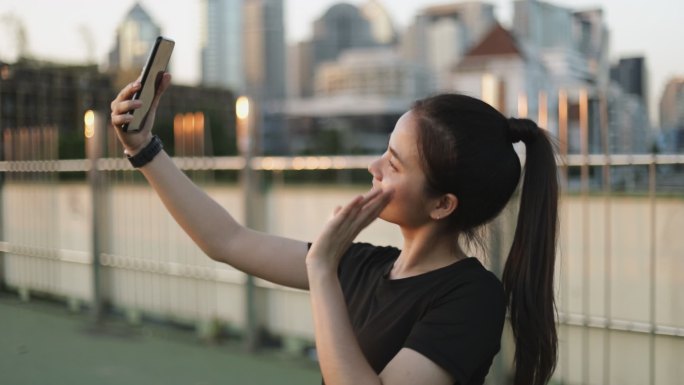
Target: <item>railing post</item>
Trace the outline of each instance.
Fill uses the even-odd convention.
[[[608,118],[608,105],[606,92],[602,91],[599,95],[600,111],[600,126],[604,156],[603,175],[604,215],[604,300],[604,306],[603,355],[603,385],[610,385],[610,378],[611,366],[610,362],[611,352],[611,333],[610,329],[612,321],[612,310],[611,306],[612,290],[612,222],[611,197],[612,180],[611,167],[611,151]]]
[[[582,379],[585,384],[589,383],[590,373],[589,368],[590,356],[592,353],[589,347],[590,342],[589,333],[589,321],[591,309],[591,282],[590,278],[591,272],[590,264],[591,260],[590,255],[590,228],[591,226],[589,204],[590,175],[589,164],[589,97],[587,88],[582,88],[579,92],[579,96],[580,142],[582,159],[581,170],[581,194],[582,216],[582,270],[583,296],[582,301],[583,321],[582,340],[583,338]]]
[[[260,107],[253,99],[242,96],[236,100],[237,133],[236,138],[238,142],[237,146],[245,162],[242,172],[242,184],[245,208],[245,225],[251,229],[264,230],[263,215],[263,203],[260,176],[254,168],[252,164],[254,157],[260,155],[260,132],[261,120]],[[260,342],[259,334],[262,324],[262,309],[263,299],[259,295],[254,276],[247,275],[245,283],[245,301],[246,322],[245,347],[247,351],[254,352],[259,348]]]
[[[5,200],[4,191],[5,178],[7,177],[7,173],[2,173],[0,176],[0,242],[5,242],[4,227],[4,212],[3,208]],[[0,292],[5,288],[5,250],[0,250]],[[11,133],[8,129],[0,131],[0,148],[0,160],[5,160],[5,153],[4,151],[7,139]]]
[[[103,196],[103,189],[100,171],[98,169],[98,161],[102,156],[105,132],[102,118],[99,113],[92,110],[87,110],[84,116],[84,131],[86,146],[86,156],[90,163],[88,171],[88,180],[90,189],[92,214],[91,223],[92,282],[93,298],[93,317],[95,323],[100,323],[104,315],[102,274],[100,257],[102,250],[103,231],[102,226],[105,215],[105,210]]]
[[[656,219],[657,221],[656,188],[657,176],[656,157],[652,154],[652,159],[648,166],[649,174],[649,191],[650,213],[650,245],[649,250],[650,268],[649,291],[649,319],[650,323],[649,356],[649,378],[651,384],[656,384],[656,378],[655,369],[656,361],[656,331],[657,327],[656,318],[656,282],[657,276],[656,267],[656,240],[657,234],[656,230],[657,226]]]

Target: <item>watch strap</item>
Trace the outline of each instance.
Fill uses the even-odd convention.
[[[134,168],[139,168],[144,166],[154,159],[155,156],[159,154],[163,148],[163,144],[160,138],[156,135],[154,135],[149,143],[141,150],[136,154],[132,156],[126,154],[129,161]]]

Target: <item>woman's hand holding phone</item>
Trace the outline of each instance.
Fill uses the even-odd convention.
[[[131,100],[133,96],[141,87],[140,79],[125,86],[119,93],[115,99],[111,104],[111,120],[120,141],[129,155],[134,155],[148,144],[152,137],[151,130],[153,126],[158,105],[161,97],[170,84],[172,76],[168,73],[164,73],[155,92],[155,95],[148,114],[140,130],[124,132],[121,127],[125,124],[129,124],[133,119],[132,111],[141,107],[143,103],[139,100]]]

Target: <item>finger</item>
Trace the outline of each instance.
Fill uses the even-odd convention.
[[[334,210],[333,214],[336,215],[342,210],[342,206],[336,206]]]
[[[360,226],[364,227],[370,224],[374,220],[378,217],[383,210],[389,203],[391,199],[393,192],[391,191],[383,191],[379,194],[375,195],[373,199],[366,203],[361,210],[361,214],[358,216],[358,221]]]
[[[359,212],[363,210],[369,203],[374,201],[381,197],[383,191],[380,189],[372,189],[372,190],[362,195],[358,196],[352,200],[349,204],[342,209],[339,214],[340,214],[346,217],[356,218],[358,216]]]
[[[112,105],[112,115],[117,115],[130,114],[131,111],[139,108],[142,106],[142,102],[139,100],[126,100]]]
[[[371,204],[380,203],[388,203],[391,198],[393,194],[393,190],[388,190],[376,189],[367,193],[367,198],[364,203],[364,207]]]
[[[113,115],[111,116],[111,120],[112,124],[116,127],[120,127],[124,124],[126,124],[130,123],[133,119],[133,115],[129,114],[124,114],[122,115]]]
[[[363,203],[364,205],[368,202],[379,196],[383,191],[382,189],[377,188],[373,188],[367,192],[363,195]]]
[[[115,100],[112,104],[117,101],[127,100],[132,98],[133,94],[140,89],[141,85],[139,80],[135,80],[137,81],[132,82],[127,85],[120,91]]]
[[[160,95],[163,94],[168,87],[171,83],[171,81],[172,77],[170,73],[166,72],[163,75],[159,85],[155,93]]]
[[[344,206],[337,214],[342,215],[347,215],[351,213],[354,209],[359,207],[360,202],[363,200],[363,195],[358,195],[360,196],[357,196]]]

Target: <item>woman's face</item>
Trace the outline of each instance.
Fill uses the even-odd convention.
[[[378,159],[369,165],[369,171],[373,177],[373,188],[392,189],[393,194],[390,202],[380,214],[380,218],[404,227],[412,228],[420,226],[430,220],[429,214],[428,199],[425,190],[426,178],[421,166],[417,142],[417,126],[414,115],[410,110],[398,120],[390,137],[387,151]]]

